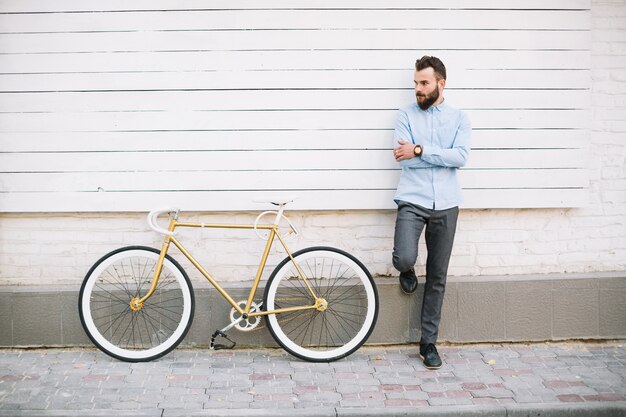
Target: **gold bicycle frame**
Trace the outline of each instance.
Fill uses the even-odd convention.
[[[316,295],[306,276],[295,261],[292,254],[278,231],[278,225],[218,224],[179,222],[174,216],[170,220],[168,231],[173,233],[176,227],[234,229],[254,229],[269,230],[269,234],[262,257],[253,282],[245,308],[241,308],[228,293],[184,247],[173,235],[166,235],[162,246],[151,286],[147,294],[139,299],[131,300],[131,308],[138,310],[142,308],[143,303],[153,295],[157,288],[165,257],[169,249],[170,243],[173,243],[201,274],[205,277],[239,314],[250,318],[272,314],[276,314],[313,309],[322,310],[326,308],[326,302]],[[277,237],[301,278],[305,283],[314,301],[313,305],[279,309],[267,311],[250,312],[253,300],[256,294],[273,242]]]

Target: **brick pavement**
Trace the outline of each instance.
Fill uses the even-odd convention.
[[[309,363],[298,360],[278,349],[243,349],[213,352],[201,349],[178,349],[158,361],[133,364],[117,361],[93,349],[0,350],[0,416],[82,415],[115,415],[162,416],[193,415],[267,415],[304,416],[373,415],[423,415],[512,415],[511,410],[545,410],[572,411],[591,410],[596,413],[611,411],[608,415],[626,416],[626,342],[593,343],[565,342],[559,343],[440,346],[445,365],[438,371],[424,369],[415,346],[365,347],[346,359],[331,363]]]

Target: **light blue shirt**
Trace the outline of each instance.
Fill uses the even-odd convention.
[[[444,102],[437,106],[432,106],[424,111],[415,103],[400,110],[396,124],[393,147],[397,147],[400,140],[423,146],[423,155],[398,162],[402,169],[394,200],[407,202],[430,209],[441,210],[452,208],[462,203],[462,195],[457,176],[457,168],[465,166],[470,150],[471,125],[467,114],[450,106]]]

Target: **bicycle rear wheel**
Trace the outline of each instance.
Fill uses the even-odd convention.
[[[192,322],[194,310],[194,295],[188,276],[179,264],[171,256],[166,256],[156,291],[137,312],[131,309],[130,302],[135,297],[142,298],[150,288],[160,252],[154,248],[135,246],[117,249],[101,258],[88,272],[83,282],[79,297],[79,312],[82,325],[92,342],[105,353],[120,360],[132,362],[149,361],[167,354],[181,342],[187,333]]]
[[[329,362],[348,356],[359,348],[367,339],[373,330],[376,322],[378,311],[378,294],[372,278],[368,270],[353,256],[338,249],[327,247],[310,247],[294,253],[293,257],[317,296],[327,301],[328,306],[325,310],[311,309],[268,315],[266,319],[270,332],[279,345],[296,357],[312,362]],[[264,306],[267,311],[291,307],[310,306],[315,303],[305,283],[300,276],[292,260],[288,257],[278,265],[269,278],[264,295]]]

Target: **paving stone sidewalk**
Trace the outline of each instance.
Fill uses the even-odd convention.
[[[229,351],[210,351],[202,349],[178,349],[155,362],[130,364],[114,360],[94,349],[0,350],[0,416],[70,416],[74,415],[157,416],[161,417],[189,415],[214,416],[256,416],[428,415],[514,415],[515,409],[525,415],[548,415],[547,410],[560,411],[564,415],[626,415],[626,341],[599,343],[565,342],[561,343],[456,345],[439,347],[445,363],[439,371],[424,369],[415,346],[364,347],[346,359],[331,363],[309,363],[298,360],[278,349],[240,349]]]

